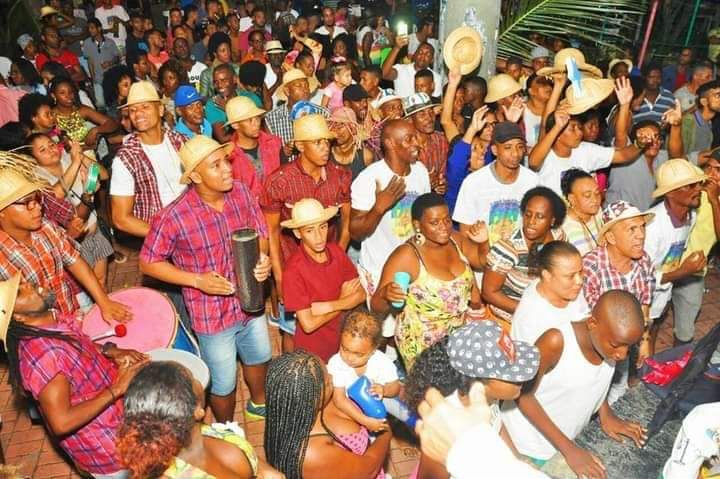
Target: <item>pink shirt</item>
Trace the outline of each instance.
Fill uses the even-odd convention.
[[[333,80],[324,90],[324,96],[331,98],[326,108],[331,111],[331,112],[338,108],[343,107],[343,92],[344,88],[339,85]]]
[[[8,87],[0,84],[0,128],[9,122],[15,122],[19,121],[18,104],[19,100],[27,93],[22,90]]]

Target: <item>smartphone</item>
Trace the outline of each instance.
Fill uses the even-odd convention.
[[[397,35],[402,36],[406,36],[408,33],[408,27],[407,23],[403,21],[399,21],[397,24]]]

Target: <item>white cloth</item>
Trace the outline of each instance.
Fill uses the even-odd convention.
[[[675,440],[671,455],[664,466],[662,475],[663,479],[696,479],[704,461],[719,454],[720,434],[720,401],[696,406],[684,419]]]
[[[471,225],[480,220],[485,222],[487,226],[491,245],[500,239],[506,239],[521,223],[520,203],[525,193],[539,183],[538,174],[520,165],[518,175],[513,183],[502,183],[496,175],[494,162],[468,175],[461,185],[453,215],[453,220],[462,224]]]
[[[208,68],[206,64],[198,61],[195,61],[188,75],[188,79],[190,84],[197,89],[199,89],[200,82],[200,78],[203,71],[204,71]]]
[[[371,383],[385,385],[398,380],[397,368],[389,357],[377,349],[370,357],[367,363],[364,375],[369,379]],[[354,368],[345,363],[338,352],[329,359],[327,366],[327,371],[332,377],[333,386],[337,388],[348,388],[357,381],[360,376],[356,373]]]
[[[344,28],[336,25],[333,29],[331,40],[335,39],[338,36],[342,34],[347,34],[347,30]],[[315,30],[315,33],[321,35],[330,36],[330,31],[323,25]]]
[[[523,113],[523,120],[525,131],[526,144],[528,148],[532,147],[538,142],[542,118],[540,115],[536,115],[526,107]]]
[[[411,167],[410,173],[404,178],[406,190],[405,196],[401,199],[389,210],[383,216],[374,232],[367,237],[361,244],[360,265],[372,276],[373,284],[377,285],[385,262],[391,253],[414,233],[410,213],[412,204],[418,196],[431,191],[429,178],[427,170],[420,162],[415,162]],[[381,189],[385,188],[395,174],[383,159],[373,163],[367,167],[356,177],[351,186],[351,203],[352,209],[366,212],[371,210],[375,203],[376,185]]]
[[[372,30],[371,26],[365,25],[356,32],[356,41],[358,49],[359,54],[362,54],[363,42],[365,34],[366,34]]]
[[[562,198],[561,183],[562,172],[572,168],[579,168],[584,170],[589,173],[610,166],[615,150],[611,147],[605,147],[583,141],[577,148],[573,149],[569,158],[561,158],[551,149],[545,159],[539,172],[540,180],[540,184],[550,188]]]
[[[416,70],[413,62],[408,64],[397,64],[392,66],[397,71],[397,76],[394,82],[394,89],[397,96],[404,97],[410,96],[415,93],[415,82],[414,84]],[[435,88],[433,92],[433,96],[440,97],[442,93],[442,80],[439,74],[433,70],[431,70],[433,75]]]
[[[239,19],[239,31],[243,32],[249,29],[253,24],[253,22],[252,17],[248,16],[246,16]]]
[[[160,197],[163,207],[175,200],[186,189],[186,185],[180,183],[180,178],[182,174],[180,159],[177,152],[166,135],[163,142],[157,145],[142,145],[144,151],[151,163],[156,177]],[[113,196],[135,196],[135,181],[129,170],[121,161],[116,159],[112,164],[112,178],[109,193]]]
[[[644,248],[650,257],[655,268],[657,277],[656,286],[650,309],[650,318],[655,319],[660,317],[672,295],[672,283],[661,283],[661,278],[664,273],[673,271],[680,266],[682,257],[686,247],[688,236],[697,216],[695,211],[691,210],[690,220],[683,225],[676,228],[673,224],[664,202],[662,201],[647,211],[655,214],[654,219],[647,224]]]
[[[274,71],[269,63],[267,63],[266,66],[266,73],[264,78],[264,82],[265,86],[269,89],[273,86],[274,86],[277,81],[277,75]]]
[[[555,325],[563,337],[563,350],[557,364],[553,369],[544,375],[535,393],[535,397],[550,419],[570,440],[574,439],[590,421],[591,417],[600,407],[604,401],[614,373],[615,362],[604,361],[599,365],[592,365],[581,352],[571,321]],[[548,460],[559,451],[534,427],[520,410],[515,401],[506,401],[501,409],[503,423],[518,451],[534,459]],[[536,313],[537,318],[545,317]]]
[[[129,21],[129,17],[123,6],[119,5],[115,5],[109,9],[102,6],[95,9],[95,16],[100,22],[104,30],[112,29],[115,22],[119,23],[117,35],[113,33],[107,33],[106,35],[114,41],[119,48],[123,49],[125,46],[127,34],[123,22]]]

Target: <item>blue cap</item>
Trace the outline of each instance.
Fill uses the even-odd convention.
[[[202,101],[203,99],[195,88],[191,86],[187,85],[181,85],[176,91],[174,98],[174,102],[176,107],[184,107],[189,105],[197,101]]]

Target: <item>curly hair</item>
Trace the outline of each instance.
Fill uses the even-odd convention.
[[[374,348],[377,348],[382,339],[382,320],[376,315],[370,312],[364,307],[359,307],[346,314],[342,320],[341,327],[341,334],[349,334],[354,337],[369,339]]]
[[[131,82],[134,82],[134,73],[132,69],[125,65],[116,65],[105,72],[103,78],[103,94],[106,105],[116,105],[119,95],[118,85],[123,78],[129,78]]]
[[[133,479],[155,478],[160,477],[171,464],[175,456],[190,443],[192,429],[195,423],[194,412],[198,403],[198,399],[193,389],[193,380],[189,372],[178,364],[170,362],[155,362],[147,365],[133,378],[124,397],[125,417],[118,434],[117,449],[120,456],[128,468]]]
[[[572,189],[576,181],[587,178],[593,179],[592,175],[583,170],[579,168],[572,168],[563,172],[561,176],[561,189],[564,197],[567,198],[572,191]]]
[[[524,214],[530,201],[536,197],[544,197],[550,204],[554,220],[552,226],[554,228],[559,227],[564,221],[567,210],[564,202],[552,189],[542,186],[537,186],[527,191],[521,201],[520,209]]]
[[[37,93],[32,93],[25,95],[18,101],[19,121],[30,130],[33,130],[35,127],[33,119],[35,117],[42,106],[46,106],[52,109],[54,105],[52,101],[48,96]]]
[[[445,337],[421,353],[416,359],[406,379],[405,392],[406,403],[411,410],[416,412],[419,405],[423,400],[428,389],[432,387],[438,389],[443,396],[447,396],[456,391],[463,395],[467,395],[471,386],[476,379],[463,375],[451,366],[447,351],[448,337]]]

